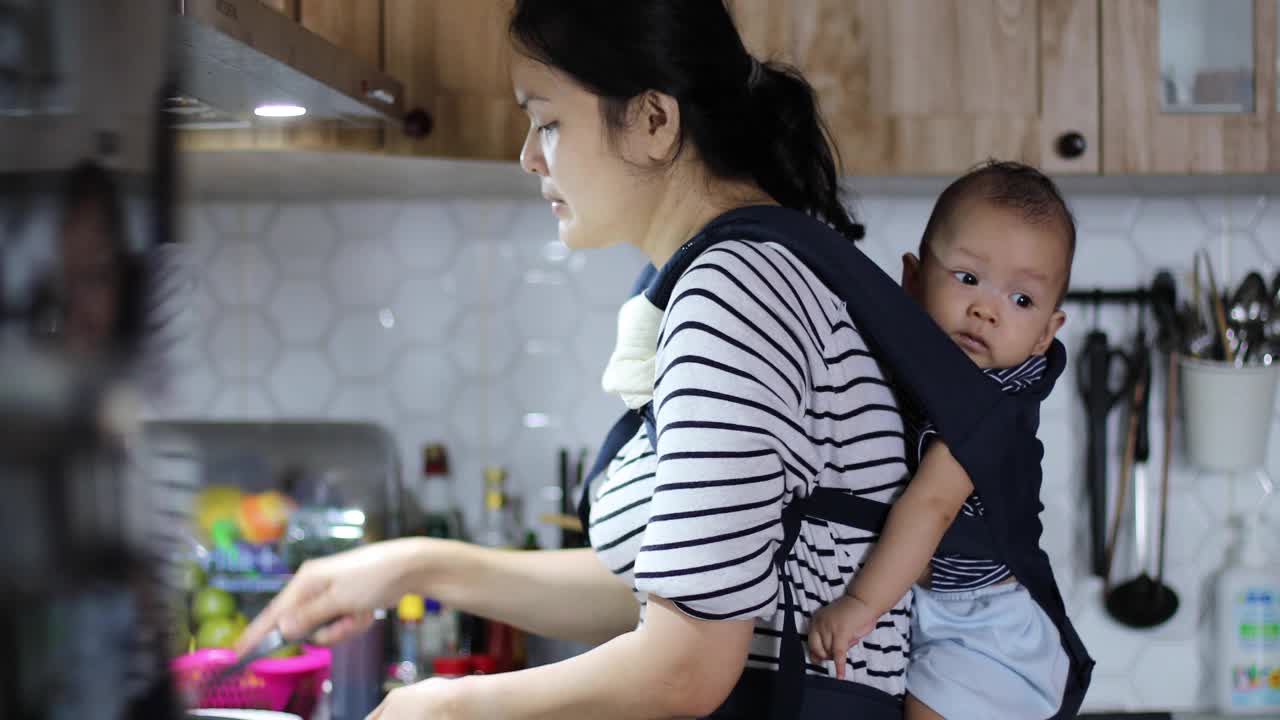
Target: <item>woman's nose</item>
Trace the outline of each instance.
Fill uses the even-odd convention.
[[[548,175],[545,160],[542,154],[540,144],[537,140],[536,131],[531,127],[522,146],[520,154],[520,165],[526,172],[541,176]]]

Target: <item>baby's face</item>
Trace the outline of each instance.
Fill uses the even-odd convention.
[[[1067,241],[1056,223],[1029,223],[1020,212],[978,200],[957,209],[952,221],[935,235],[924,258],[904,256],[904,287],[975,364],[984,369],[1016,366],[1034,354],[1044,354],[1066,317],[1056,306],[1069,267]]]

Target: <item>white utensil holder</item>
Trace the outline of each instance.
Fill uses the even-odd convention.
[[[1228,363],[1182,357],[1179,362],[1180,386],[1187,453],[1190,461],[1204,470],[1227,473],[1243,472],[1264,466],[1275,411],[1275,398],[1280,372],[1280,364],[1238,367]]]

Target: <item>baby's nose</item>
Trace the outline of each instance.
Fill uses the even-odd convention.
[[[970,307],[970,315],[984,322],[995,324],[998,318],[996,314],[991,308],[986,305],[978,302]]]

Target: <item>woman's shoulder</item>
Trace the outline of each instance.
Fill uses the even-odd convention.
[[[817,315],[829,318],[840,316],[847,318],[841,298],[825,285],[814,272],[786,248],[775,243],[740,239],[726,239],[707,246],[690,264],[674,285],[669,311],[682,298],[690,295],[713,296],[746,313],[761,309],[775,312],[781,319],[811,324]]]

